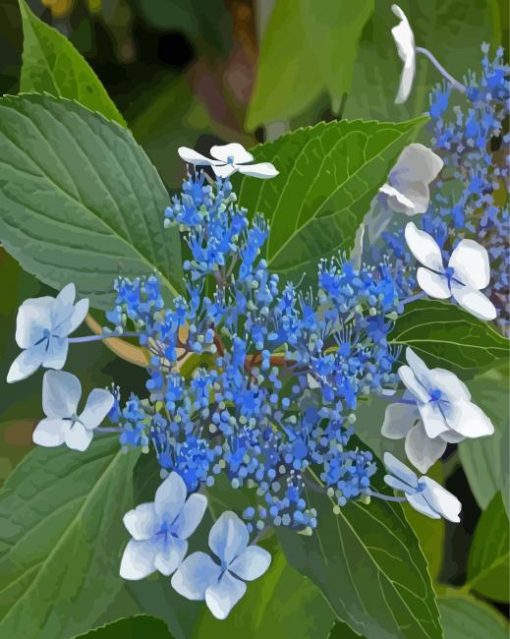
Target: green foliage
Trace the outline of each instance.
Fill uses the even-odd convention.
[[[332,504],[326,494],[307,494],[310,501],[318,511],[320,525],[310,538],[282,528],[278,532],[280,542],[290,564],[312,580],[321,590],[338,618],[368,639],[429,639],[442,637],[437,607],[426,565],[415,535],[406,520],[402,507],[398,504],[373,500],[369,507],[358,502],[349,502],[336,516],[332,511]]]
[[[75,639],[139,639],[143,636],[149,639],[172,639],[172,637],[163,621],[146,615],[140,615],[133,617],[120,619],[112,623],[86,633],[75,637]]]
[[[391,343],[400,346],[410,346],[419,355],[424,358],[428,366],[444,367],[464,377],[472,376],[484,369],[492,367],[505,361],[509,354],[509,342],[488,323],[476,318],[450,303],[426,301],[418,301],[408,306],[404,314],[398,319],[390,336]]]
[[[441,614],[445,639],[507,639],[509,635],[509,628],[507,620],[492,607],[470,596],[449,591],[444,595],[438,597],[438,603]]]
[[[468,385],[473,397],[473,401],[485,411],[494,424],[495,432],[492,436],[470,440],[466,440],[460,443],[458,448],[461,461],[472,491],[480,507],[485,509],[499,490],[505,497],[508,478],[508,442],[510,426],[510,409],[508,401],[509,375],[508,363],[503,367],[489,371],[484,374],[474,378]]]
[[[0,493],[0,636],[32,639],[52,639],[70,636],[89,629],[101,613],[114,599],[123,585],[118,574],[121,546],[125,537],[122,524],[122,515],[133,504],[129,478],[137,457],[136,451],[126,454],[121,451],[116,436],[94,442],[86,453],[77,454],[66,449],[35,449],[18,466]]]
[[[356,231],[372,200],[404,146],[410,142],[427,119],[422,117],[401,124],[354,121],[340,121],[298,130],[283,136],[274,142],[256,146],[253,152],[258,161],[271,161],[281,173],[272,180],[265,181],[243,178],[237,191],[240,203],[252,213],[263,212],[272,224],[266,250],[266,256],[271,269],[289,278],[295,277],[300,279],[306,272],[314,283],[318,259],[352,249]]]
[[[116,122],[125,127],[125,121],[93,70],[67,38],[35,16],[28,6],[25,0],[19,0],[22,19],[24,40],[23,45],[23,63],[21,72],[20,87],[21,92],[48,93],[57,97],[72,99]]]
[[[112,303],[112,287],[114,279],[119,274],[134,277],[159,271],[163,285],[170,296],[182,287],[182,271],[179,239],[176,230],[163,230],[163,211],[169,200],[157,172],[128,131],[75,103],[46,96],[26,95],[18,97],[6,96],[0,100],[0,185],[0,234],[7,249],[26,270],[57,289],[70,281],[74,281],[81,296],[90,296],[91,303],[105,309]]]
[[[468,581],[470,588],[491,599],[502,602],[509,602],[510,541],[509,524],[501,494],[497,492],[478,522],[469,556],[468,571]]]

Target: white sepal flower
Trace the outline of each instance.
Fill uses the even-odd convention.
[[[188,497],[185,482],[177,473],[173,472],[161,483],[156,492],[154,502],[144,503],[129,511],[123,518],[123,523],[132,537],[124,551],[120,568],[120,576],[127,580],[141,580],[156,571],[168,576],[176,570],[186,554],[188,547],[187,540],[200,524],[207,506],[207,497],[196,492]]]
[[[88,311],[89,305],[88,299],[83,299],[75,304],[76,289],[72,283],[64,287],[55,298],[49,296],[27,299],[20,307],[17,314],[16,341],[18,345],[23,351],[12,363],[7,376],[7,382],[12,383],[23,379],[31,375],[41,366],[54,369],[61,369],[64,365],[67,357],[68,345],[68,337],[83,321]]]
[[[81,451],[86,450],[92,441],[94,429],[100,425],[114,404],[114,397],[109,391],[102,389],[93,389],[89,395],[82,413],[78,415],[78,406],[82,392],[81,384],[77,377],[67,372],[50,370],[46,372],[43,378],[42,397],[43,411],[47,417],[38,423],[33,433],[33,443],[46,447],[55,447],[65,443],[71,449]]]
[[[435,481],[425,476],[418,478],[415,473],[391,454],[387,452],[384,455],[384,463],[389,474],[384,477],[385,483],[395,490],[403,491],[408,502],[415,510],[431,518],[438,519],[442,518],[455,523],[460,522],[461,502],[452,494]]]
[[[410,216],[425,213],[428,209],[430,198],[429,184],[437,177],[443,166],[443,160],[430,149],[419,143],[414,143],[409,145],[403,150],[389,176],[388,182],[381,187],[379,191],[388,209]]]
[[[457,443],[466,438],[475,438],[492,435],[495,431],[492,422],[480,408],[471,402],[471,395],[465,384],[452,373],[442,368],[429,369],[423,361],[409,346],[406,350],[406,357],[408,364],[400,367],[398,373],[407,390],[403,397],[402,403],[391,404],[386,410],[382,431],[383,436],[392,439],[400,439],[405,437],[405,448],[407,456],[411,463],[422,472],[426,472],[434,462],[438,460],[444,452],[448,443]]]
[[[225,619],[233,607],[246,592],[246,581],[255,580],[265,573],[271,562],[271,555],[265,550],[255,545],[249,545],[249,533],[247,527],[235,513],[226,510],[211,528],[209,535],[209,546],[218,559],[219,563],[203,552],[195,552],[185,559],[172,577],[171,584],[178,593],[191,600],[205,600],[208,607],[214,616],[219,619]]]
[[[483,320],[492,320],[496,318],[497,313],[495,305],[480,291],[488,286],[490,279],[490,267],[488,254],[485,248],[473,240],[465,239],[460,242],[451,254],[447,268],[444,267],[443,260],[440,248],[432,236],[426,232],[418,229],[414,223],[410,222],[405,227],[405,239],[412,254],[423,265],[417,269],[417,280],[420,287],[431,297],[439,299],[448,299],[453,296],[459,305],[476,317]]]
[[[416,67],[416,55],[414,35],[406,16],[400,7],[395,4],[391,7],[393,12],[400,20],[399,24],[392,28],[391,32],[396,44],[399,56],[404,64],[401,75],[399,89],[395,101],[397,104],[405,102],[410,94],[415,75]]]
[[[224,145],[218,145],[212,146],[210,150],[211,159],[187,147],[179,147],[178,152],[179,156],[187,163],[197,166],[210,166],[216,175],[224,180],[236,172],[249,176],[264,179],[268,179],[277,176],[279,172],[276,169],[270,162],[254,163],[254,157],[240,143],[231,143]]]

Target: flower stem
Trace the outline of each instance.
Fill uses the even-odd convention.
[[[428,49],[420,47],[416,47],[416,52],[425,55],[433,65],[439,72],[454,88],[463,93],[466,93],[466,87],[461,83],[451,76],[435,57]]]
[[[85,343],[97,341],[101,341],[107,339],[125,337],[140,337],[140,333],[130,332],[119,334],[108,333],[108,334],[93,335],[78,337],[71,337],[68,339],[69,343]]]
[[[386,495],[370,489],[367,489],[365,492],[366,495],[386,501],[392,502],[403,503],[407,501],[405,497],[401,497]]]

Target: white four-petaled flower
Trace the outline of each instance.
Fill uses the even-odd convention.
[[[157,489],[154,502],[144,503],[129,511],[123,518],[124,525],[132,537],[125,548],[121,562],[120,576],[128,580],[141,580],[156,571],[168,576],[176,570],[186,554],[188,547],[187,540],[200,524],[207,506],[207,498],[203,495],[195,493],[188,497],[185,482],[177,473],[172,472]]]
[[[429,185],[437,177],[443,166],[443,160],[430,149],[419,143],[414,143],[409,145],[403,150],[389,176],[388,182],[380,188],[380,192],[386,201],[386,206],[391,210],[411,216],[417,214],[425,213],[429,205],[430,196]]]
[[[218,559],[219,563],[203,552],[195,552],[185,559],[173,576],[171,582],[173,587],[178,593],[191,600],[205,600],[208,607],[214,616],[219,619],[225,619],[233,607],[247,591],[245,581],[257,580],[268,568],[272,558],[267,551],[255,545],[249,545],[249,533],[246,526],[235,513],[226,510],[211,528],[209,535],[209,546]]]
[[[406,101],[410,93],[415,76],[416,64],[416,53],[414,35],[406,15],[398,5],[395,4],[391,6],[393,12],[400,20],[399,24],[392,28],[391,32],[396,44],[399,56],[404,64],[401,75],[399,89],[394,103],[402,103]]]
[[[494,428],[491,421],[481,409],[471,402],[471,395],[465,384],[449,371],[440,368],[430,369],[411,349],[406,348],[406,357],[408,364],[400,367],[398,373],[407,390],[403,398],[403,403],[392,403],[386,410],[382,431],[383,436],[393,439],[405,438],[405,448],[407,456],[413,465],[422,472],[426,472],[430,467],[444,452],[448,443],[458,443],[465,438],[475,438],[492,435]]]
[[[439,299],[448,299],[453,296],[459,305],[476,317],[483,320],[493,320],[497,315],[496,306],[480,291],[488,286],[490,279],[490,266],[487,250],[476,242],[468,239],[461,240],[452,253],[445,269],[440,248],[432,236],[426,232],[418,229],[414,223],[410,222],[405,229],[405,239],[412,254],[423,265],[417,269],[417,280],[420,287],[431,297]]]
[[[33,434],[33,440],[36,444],[47,447],[54,447],[65,443],[69,448],[80,451],[87,449],[93,438],[93,431],[104,419],[114,404],[114,397],[109,391],[102,389],[93,389],[89,395],[82,413],[78,415],[78,406],[82,392],[80,381],[73,375],[67,372],[50,370],[46,372],[43,378],[42,400],[43,410],[46,417],[37,424]]]
[[[459,516],[462,506],[460,501],[452,494],[435,481],[425,476],[418,478],[415,473],[391,454],[386,452],[384,456],[384,463],[389,474],[384,477],[386,484],[396,490],[403,491],[406,499],[413,508],[426,516],[436,519],[443,518],[456,523],[460,522]]]
[[[273,164],[268,162],[254,163],[254,157],[240,143],[232,143],[224,145],[215,145],[210,148],[211,159],[187,147],[179,147],[178,152],[179,156],[187,163],[197,166],[210,166],[216,175],[222,179],[226,179],[236,172],[249,176],[264,179],[273,178],[279,174]]]
[[[83,299],[75,304],[76,291],[74,284],[67,284],[55,298],[49,296],[27,299],[20,307],[18,312],[15,338],[18,345],[23,351],[13,362],[6,378],[9,383],[21,380],[32,374],[41,366],[46,368],[61,369],[64,365],[67,357],[68,345],[68,337],[83,321],[88,311],[89,305],[88,299]]]

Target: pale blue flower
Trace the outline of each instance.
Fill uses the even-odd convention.
[[[68,345],[68,337],[83,321],[88,311],[89,305],[88,299],[83,299],[75,304],[76,289],[72,283],[64,287],[55,298],[49,296],[28,299],[20,306],[17,317],[16,336],[16,342],[23,351],[12,363],[7,376],[7,383],[15,382],[26,378],[36,371],[40,366],[60,370],[64,365],[67,357]]]
[[[278,176],[278,172],[272,163],[267,162],[257,163],[253,163],[254,157],[240,143],[230,143],[225,145],[214,145],[210,150],[212,158],[209,158],[188,147],[179,147],[178,152],[179,156],[187,163],[197,166],[210,166],[216,175],[222,179],[226,179],[236,172],[249,176],[261,179],[268,179]]]
[[[471,395],[466,385],[451,372],[441,368],[429,369],[421,358],[409,347],[405,350],[408,365],[401,366],[398,371],[401,380],[407,389],[402,400],[389,406],[386,410],[382,431],[383,435],[391,439],[400,439],[405,437],[405,448],[408,459],[422,472],[426,472],[434,462],[438,460],[444,452],[448,443],[458,443],[465,438],[475,438],[492,435],[495,431],[491,420],[480,408],[471,402]]]
[[[403,491],[408,502],[417,511],[431,518],[438,519],[442,517],[457,524],[460,520],[459,516],[462,506],[460,501],[452,494],[435,481],[425,476],[418,478],[415,473],[391,454],[387,452],[384,455],[384,463],[389,474],[384,477],[386,484],[395,490]]]
[[[78,415],[78,406],[82,392],[81,384],[77,377],[67,372],[50,370],[46,372],[43,378],[42,403],[46,417],[37,424],[33,434],[33,440],[36,444],[47,447],[54,447],[65,443],[69,448],[80,451],[87,449],[93,438],[93,431],[104,419],[114,404],[114,397],[109,391],[102,389],[93,389],[89,395],[82,413]]]
[[[205,600],[208,607],[214,616],[219,619],[225,619],[233,607],[247,591],[245,581],[253,581],[265,573],[271,562],[271,555],[265,550],[255,545],[249,545],[249,533],[247,527],[235,513],[226,510],[211,528],[209,535],[209,546],[217,558],[217,562],[204,552],[195,552],[185,559],[172,577],[172,586],[178,593],[191,600]]]
[[[157,570],[168,577],[176,570],[186,554],[188,547],[187,540],[200,524],[207,506],[207,498],[203,495],[195,493],[187,497],[187,489],[184,481],[177,473],[172,472],[157,489],[154,502],[144,503],[129,511],[123,518],[124,525],[132,537],[124,551],[120,568],[120,576],[128,580],[141,580]]]

